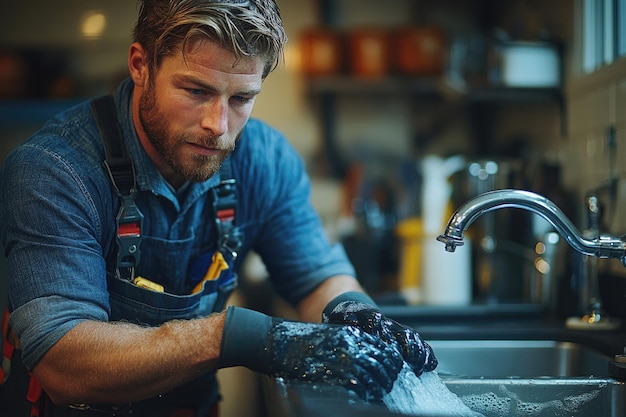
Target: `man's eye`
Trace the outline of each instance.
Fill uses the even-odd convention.
[[[251,99],[246,97],[240,96],[233,96],[233,100],[234,100],[240,104],[245,104],[249,102],[250,100]]]
[[[196,96],[200,96],[205,94],[203,90],[199,89],[189,89],[187,90],[191,95]]]

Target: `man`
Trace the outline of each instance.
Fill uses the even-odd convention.
[[[148,416],[213,415],[219,396],[214,376],[219,367],[242,366],[270,375],[339,384],[370,400],[378,400],[390,389],[405,360],[417,373],[434,369],[436,361],[429,346],[415,332],[385,318],[362,291],[341,247],[330,245],[308,200],[309,184],[301,159],[278,132],[249,116],[264,79],[278,65],[286,40],[279,12],[273,0],[142,0],[128,59],[130,76],[113,94],[113,119],[103,116],[107,108],[86,102],[55,117],[6,160],[0,190],[1,238],[8,259],[11,339],[20,351],[11,357],[12,369],[1,396],[9,408],[19,397],[11,384],[24,368],[32,372],[28,393],[41,386],[45,395],[29,395],[29,407],[44,415],[144,415]],[[241,259],[252,248],[262,256],[277,292],[296,307],[302,322],[285,321],[243,308],[222,309]],[[124,192],[117,169],[129,168],[112,157],[111,132],[118,129],[133,165],[124,179],[132,185]]]

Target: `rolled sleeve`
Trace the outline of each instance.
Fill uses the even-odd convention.
[[[86,320],[107,321],[107,316],[101,308],[82,302],[77,302],[58,296],[48,296],[34,299],[13,311],[10,317],[10,324],[19,337],[22,348],[22,360],[29,369],[33,368],[48,350],[76,325]]]

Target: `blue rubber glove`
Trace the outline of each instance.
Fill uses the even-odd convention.
[[[242,366],[272,376],[318,383],[322,382],[342,386],[354,392],[366,401],[380,401],[383,395],[391,390],[394,382],[403,365],[402,356],[395,348],[353,326],[308,323],[289,321],[271,317],[255,311],[237,307],[230,307],[227,312],[222,339],[219,367]]]
[[[438,362],[431,347],[422,339],[418,332],[391,319],[385,317],[381,311],[367,295],[357,292],[347,292],[335,298],[324,310],[322,319],[324,323],[355,326],[372,335],[378,337],[401,352],[404,359],[417,376],[435,369]]]

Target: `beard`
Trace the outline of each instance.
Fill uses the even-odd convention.
[[[158,105],[154,86],[150,83],[139,99],[139,120],[148,140],[171,169],[177,174],[190,181],[199,182],[204,182],[216,174],[227,157],[234,151],[237,140],[225,147],[221,145],[219,139],[213,135],[199,135],[177,134],[170,130],[168,119],[160,109]],[[186,154],[183,148],[187,142],[215,149],[221,149],[220,154],[212,155]]]

